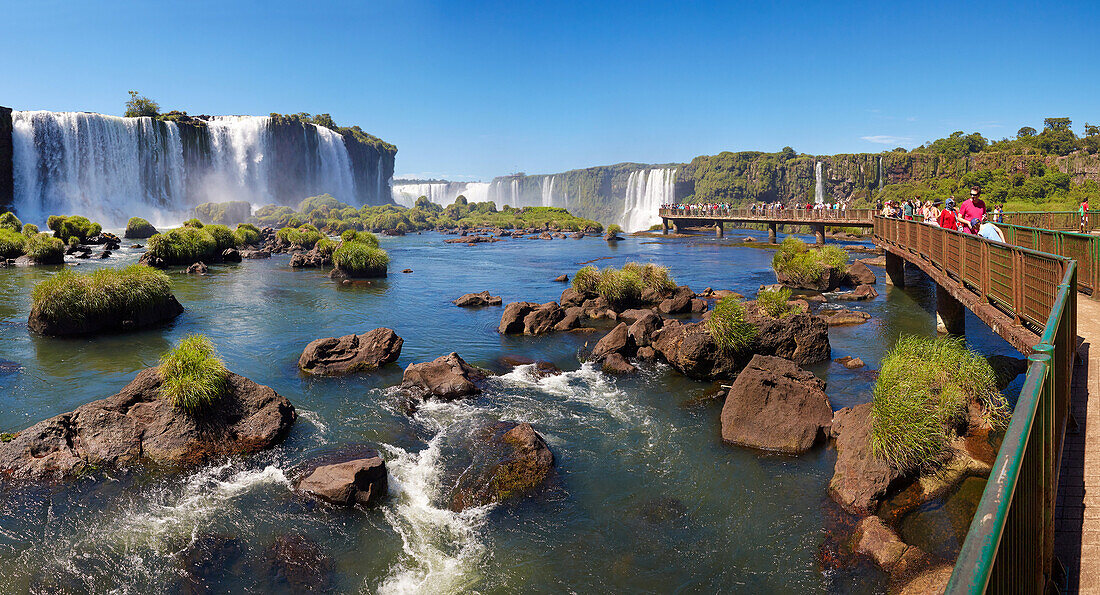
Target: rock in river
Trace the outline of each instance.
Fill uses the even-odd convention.
[[[329,503],[346,506],[365,505],[378,501],[386,495],[388,483],[386,466],[382,458],[375,453],[372,457],[352,460],[333,464],[318,466],[298,482],[297,488]]]
[[[457,398],[479,394],[481,390],[475,383],[486,378],[485,372],[468,364],[456,353],[451,353],[429,362],[412,364],[405,369],[403,378],[402,387],[445,400],[452,400]]]
[[[452,301],[453,304],[460,307],[473,307],[498,306],[502,304],[502,300],[500,296],[491,296],[488,290],[477,293],[471,293],[465,294]]]
[[[314,340],[308,344],[301,354],[298,364],[300,369],[305,373],[319,375],[336,375],[373,370],[383,365],[397,360],[400,355],[404,340],[390,328],[378,328],[361,335],[347,335],[337,338],[332,337]]]
[[[158,367],[141,371],[119,394],[85,404],[75,410],[43,421],[20,432],[9,442],[0,442],[0,477],[27,479],[65,478],[96,468],[116,468],[143,463],[180,468],[192,467],[221,456],[249,454],[274,446],[284,439],[296,417],[295,409],[287,399],[268,387],[230,372],[228,393],[203,413],[195,416],[177,408],[160,395],[161,380]]]
[[[851,408],[843,408],[835,414],[832,422],[831,433],[836,439],[837,458],[829,489],[832,496],[844,509],[853,514],[873,514],[892,487],[896,487],[902,475],[888,463],[872,454],[870,446],[870,437],[872,422],[871,411],[872,403],[865,403]]]
[[[811,448],[832,421],[832,409],[824,391],[826,383],[789,360],[772,356],[755,355],[745,368],[740,372],[727,395],[721,416],[722,438],[728,443],[791,454],[799,454]]]
[[[554,465],[554,457],[542,436],[537,433],[530,424],[501,421],[487,428],[484,433],[485,441],[474,454],[474,460],[469,469],[461,476],[452,499],[452,509],[458,511],[495,502],[501,502],[528,494],[544,484]]]

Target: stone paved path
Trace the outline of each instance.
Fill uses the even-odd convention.
[[[1067,569],[1069,593],[1100,593],[1100,302],[1079,294],[1077,319],[1078,335],[1084,339],[1079,351],[1080,358],[1075,367],[1072,389],[1071,408],[1077,427],[1070,420],[1064,443],[1056,515],[1055,554]]]

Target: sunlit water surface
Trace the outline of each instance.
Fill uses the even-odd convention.
[[[463,293],[487,289],[507,301],[556,301],[564,286],[551,280],[598,258],[597,267],[637,260],[667,265],[679,283],[754,294],[761,284],[773,282],[770,250],[734,246],[709,237],[672,239],[630,238],[613,245],[598,239],[541,241],[522,239],[474,246],[446,245],[437,233],[382,239],[391,256],[390,277],[367,286],[339,286],[319,270],[291,270],[287,256],[212,267],[207,277],[170,272],[175,294],[187,311],[169,326],[130,334],[78,339],[44,338],[27,331],[31,287],[57,270],[0,268],[0,431],[11,432],[117,391],[187,333],[204,333],[213,340],[231,370],[274,388],[293,402],[301,416],[283,445],[259,456],[220,463],[180,477],[110,475],[73,481],[64,488],[0,488],[0,584],[5,592],[185,592],[196,577],[215,592],[276,592],[289,589],[268,567],[266,550],[279,535],[303,535],[317,543],[324,557],[328,589],[340,592],[418,593],[423,592],[879,592],[885,579],[866,564],[826,570],[822,554],[831,507],[826,492],[836,453],[826,445],[794,458],[727,446],[720,441],[720,400],[705,398],[715,385],[688,380],[661,364],[644,365],[635,377],[609,377],[579,359],[602,334],[562,333],[541,337],[500,336],[496,330],[502,308],[460,309],[449,302]],[[515,504],[453,513],[447,509],[451,483],[462,468],[472,432],[497,419],[531,422],[548,441],[556,457],[556,474],[545,492]],[[859,356],[869,367],[852,372],[830,361],[810,368],[827,383],[834,410],[870,400],[872,373],[900,333],[934,334],[934,285],[913,271],[905,291],[887,285],[879,268],[879,299],[845,306],[873,314],[865,325],[830,329],[833,357]],[[391,496],[385,504],[369,510],[335,510],[302,498],[291,490],[296,466],[320,454],[361,445],[378,447],[389,466]],[[304,345],[316,338],[362,332],[381,326],[393,327],[405,342],[399,362],[376,373],[347,378],[305,378],[295,366]],[[393,391],[405,366],[451,352],[504,374],[489,381],[482,397],[454,403],[428,403],[410,417]],[[567,372],[537,380],[525,366],[511,371],[497,361],[506,354],[552,361]],[[968,341],[985,354],[1016,352],[969,314]],[[135,262],[140,251],[126,248],[108,261],[81,261],[80,271]]]

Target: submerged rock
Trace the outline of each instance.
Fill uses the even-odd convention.
[[[361,335],[347,335],[337,338],[332,337],[315,340],[309,343],[303,351],[298,362],[299,369],[308,374],[323,375],[334,375],[368,371],[397,360],[402,350],[403,340],[391,328],[378,328]]]
[[[16,479],[66,478],[90,470],[122,467],[144,463],[179,468],[192,467],[221,456],[249,454],[274,446],[285,438],[296,417],[295,409],[288,400],[269,388],[232,373],[228,374],[228,392],[203,413],[193,415],[176,408],[160,394],[161,380],[158,367],[141,371],[119,394],[85,404],[73,411],[50,418],[17,433],[10,442],[0,442],[0,475]]]
[[[840,326],[861,324],[867,322],[870,318],[870,314],[860,311],[856,311],[845,309],[820,310],[818,314],[829,326]]]
[[[560,282],[564,283],[569,281],[569,276],[565,274],[561,274],[563,275],[560,275],[553,280],[556,282]]]
[[[862,359],[849,356],[845,356],[840,358],[835,359],[834,362],[838,363],[849,369],[857,369],[866,366]]]
[[[297,489],[330,503],[343,506],[366,505],[373,503],[385,497],[388,487],[388,478],[385,463],[375,452],[375,456],[326,465],[318,466],[298,482]]]
[[[726,397],[721,416],[722,439],[727,442],[743,446],[792,454],[798,454],[810,449],[831,423],[832,410],[825,392],[825,382],[788,360],[772,356],[755,355],[745,368],[740,372]]]
[[[862,301],[874,298],[879,295],[873,286],[864,284],[857,286],[853,291],[837,295],[836,298],[840,300],[855,301]]]
[[[491,296],[488,290],[477,293],[467,293],[452,301],[453,304],[460,307],[473,307],[498,306],[502,304],[502,300],[500,296]]]
[[[452,499],[451,508],[457,511],[472,507],[501,502],[527,495],[544,484],[554,465],[554,457],[542,436],[537,433],[530,424],[503,421],[486,428],[484,445],[475,455],[475,459],[468,470],[461,476]]]
[[[201,262],[196,262],[191,265],[184,271],[188,274],[194,274],[205,275],[208,271],[208,267],[205,263]]]
[[[457,353],[453,352],[445,356],[441,356],[431,362],[412,364],[405,369],[401,386],[407,389],[412,389],[425,395],[447,400],[479,394],[481,390],[475,383],[487,377],[484,370],[468,365]]]
[[[289,585],[291,592],[316,591],[328,591],[332,585],[333,562],[323,551],[318,543],[301,534],[279,535],[266,550],[264,556],[269,568],[269,576],[278,586]]]

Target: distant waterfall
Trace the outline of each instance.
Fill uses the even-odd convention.
[[[630,174],[627,185],[623,213],[619,224],[627,231],[645,230],[654,225],[660,223],[659,209],[662,204],[669,204],[673,202],[676,169],[668,168],[657,168],[646,171],[635,171]]]
[[[444,206],[452,204],[459,195],[465,196],[468,202],[485,202],[488,198],[490,184],[481,182],[449,182],[427,183],[401,183],[399,179],[392,186],[392,198],[395,203],[411,208],[419,196],[426,196],[431,202]]]
[[[819,161],[815,163],[815,204],[824,204],[824,198],[823,175],[822,162]]]
[[[349,204],[380,203],[389,201],[388,178],[381,151],[356,143],[357,154],[370,157],[367,161],[352,159],[344,136],[326,128],[300,123],[274,123],[270,117],[235,116],[215,117],[189,125],[144,118],[125,118],[89,113],[33,111],[13,111],[14,207],[21,218],[41,223],[50,215],[85,215],[110,227],[122,227],[130,216],[141,216],[157,224],[175,223],[186,217],[193,206],[206,201],[245,200],[255,204],[296,204],[307,196],[328,193]]]
[[[880,155],[878,159],[878,190],[881,191],[885,184],[885,180],[883,164],[883,156]]]

